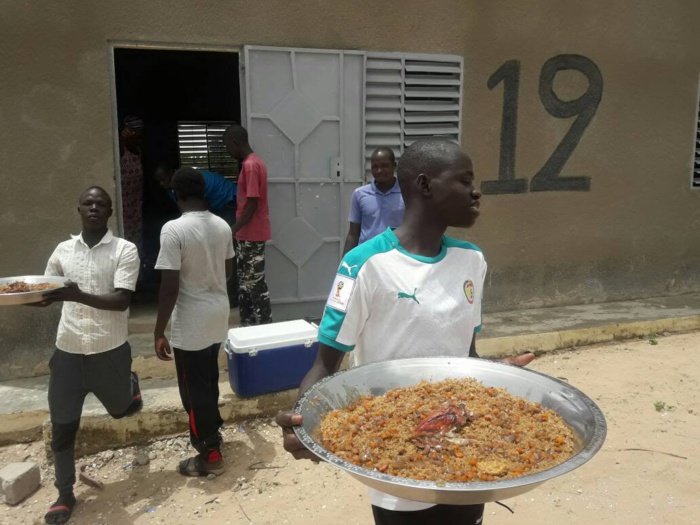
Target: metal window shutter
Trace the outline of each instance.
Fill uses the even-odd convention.
[[[178,125],[178,143],[181,166],[188,166],[198,169],[207,170],[218,173],[232,180],[236,180],[239,172],[238,162],[227,153],[222,141],[222,137],[226,128],[235,122],[220,121],[214,122],[203,122],[181,121]]]
[[[381,146],[391,147],[399,159],[405,148],[421,138],[444,137],[459,143],[461,139],[461,120],[463,73],[463,59],[457,56],[392,53],[367,53],[365,73],[365,165],[367,178],[371,180],[370,157],[373,150]]]
[[[404,63],[404,134],[403,139],[405,147],[422,138],[443,137],[458,143],[460,142],[461,122],[461,99],[463,75],[462,59],[458,57],[447,57],[407,56]]]
[[[391,147],[398,159],[402,150],[402,122],[403,76],[403,59],[378,55],[368,54],[365,66],[365,169],[368,179],[371,179],[370,158],[373,150],[379,147]]]

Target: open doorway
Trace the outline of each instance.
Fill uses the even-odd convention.
[[[122,227],[128,239],[138,244],[142,262],[141,278],[133,301],[140,303],[155,303],[159,280],[158,272],[153,269],[159,249],[159,235],[163,224],[179,215],[177,207],[155,180],[154,174],[159,162],[167,162],[170,166],[187,165],[216,172],[235,180],[238,173],[238,167],[226,154],[220,141],[221,134],[228,124],[241,121],[241,106],[239,76],[239,56],[237,52],[174,50],[115,47],[114,62],[117,114],[120,127],[126,116],[135,116],[143,122],[143,132],[136,152],[138,159],[130,159],[141,166],[141,182],[137,183],[136,198],[124,195],[126,173],[117,172],[122,195],[118,196],[121,207]],[[139,193],[142,204],[140,212],[132,207],[138,206]],[[123,159],[123,146],[119,154]]]

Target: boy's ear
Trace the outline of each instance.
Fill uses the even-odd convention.
[[[428,176],[422,173],[416,177],[415,182],[418,187],[421,194],[425,195],[429,195],[431,191],[430,185],[430,181]]]

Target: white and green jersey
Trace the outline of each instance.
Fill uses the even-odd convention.
[[[399,358],[442,356],[461,357],[468,356],[473,334],[481,329],[481,305],[487,265],[480,249],[471,243],[443,236],[440,253],[434,257],[425,257],[411,254],[404,250],[392,230],[391,229],[350,251],[341,262],[330,293],[319,330],[319,342],[342,351],[354,351],[354,365]]]
[[[433,258],[410,254],[403,249],[392,229],[351,250],[342,260],[326,305],[318,336],[320,342],[342,351],[353,351],[354,365],[399,358],[444,356],[459,357],[468,356],[474,334],[481,329],[481,305],[487,265],[479,248],[470,243],[443,236],[440,253]],[[401,511],[414,511],[430,508],[432,504],[407,500],[369,489],[371,504],[390,510]]]

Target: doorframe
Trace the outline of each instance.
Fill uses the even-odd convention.
[[[109,73],[111,114],[113,141],[115,196],[117,223],[117,228],[119,236],[123,237],[124,233],[120,160],[119,143],[119,127],[116,85],[115,49],[133,49],[175,51],[198,51],[232,53],[241,54],[243,47],[222,45],[169,42],[159,42],[124,40],[107,40],[107,49]],[[240,69],[237,73],[240,79]]]

